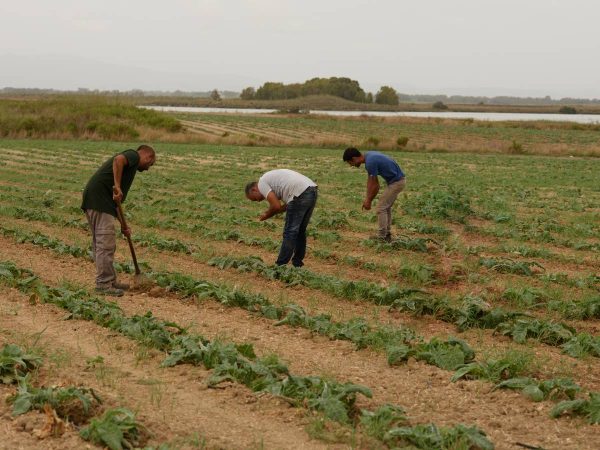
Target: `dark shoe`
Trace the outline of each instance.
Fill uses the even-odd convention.
[[[123,283],[115,281],[114,283],[113,281],[112,287],[116,289],[127,290],[130,288],[130,285],[126,283]]]
[[[388,243],[392,241],[391,235],[381,236],[377,235],[373,235],[368,238],[371,240],[382,242],[386,242]]]
[[[120,297],[124,295],[124,291],[121,289],[117,288],[110,286],[112,287],[97,287],[95,288],[95,292],[96,292],[103,295],[111,296]]]

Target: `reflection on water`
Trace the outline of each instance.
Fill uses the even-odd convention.
[[[317,114],[339,116],[360,116],[362,115],[384,117],[410,117],[433,118],[464,119],[468,119],[494,121],[538,121],[540,120],[570,122],[588,124],[600,124],[600,115],[586,114],[578,114],[574,115],[564,114],[515,113],[471,112],[392,112],[370,111],[337,111],[311,110],[310,113]],[[143,108],[171,112],[210,113],[260,114],[277,112],[277,110],[273,109],[253,109],[231,108],[193,107],[159,106],[140,106]]]

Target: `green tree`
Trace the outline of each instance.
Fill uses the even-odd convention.
[[[366,94],[366,98],[365,102],[368,103],[373,103],[373,94],[370,92]]]
[[[287,98],[285,96],[285,87],[283,83],[275,82],[265,82],[262,86],[257,89],[255,96],[256,99],[267,100],[274,100]]]
[[[210,97],[211,99],[215,101],[219,101],[221,100],[221,96],[218,91],[219,90],[215,89],[211,92]]]
[[[251,100],[255,98],[256,90],[252,87],[247,87],[242,90],[242,91],[240,95],[240,98],[244,100]]]
[[[379,104],[394,105],[399,105],[399,98],[396,90],[389,86],[382,86],[375,96],[375,103]]]

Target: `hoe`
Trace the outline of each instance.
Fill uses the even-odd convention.
[[[135,273],[133,279],[132,286],[134,289],[141,290],[148,288],[152,285],[152,281],[146,276],[141,273],[137,260],[131,237],[130,236],[126,236],[131,254],[135,270]],[[121,225],[122,229],[128,229],[127,225],[120,201],[116,201],[117,207],[117,213],[118,219]]]

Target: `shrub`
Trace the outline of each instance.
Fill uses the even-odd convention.
[[[573,107],[569,106],[563,106],[559,109],[559,113],[562,114],[577,114],[577,110]]]
[[[379,137],[371,136],[367,138],[365,142],[366,145],[375,146],[375,147],[379,145],[380,141]]]
[[[447,110],[448,108],[448,106],[441,101],[437,101],[432,105],[434,109],[439,110]]]
[[[409,138],[404,136],[402,136],[397,138],[396,143],[398,147],[405,148],[407,145],[409,141]]]
[[[513,140],[511,145],[509,148],[509,153],[514,154],[524,154],[525,152],[523,145],[514,140]]]

